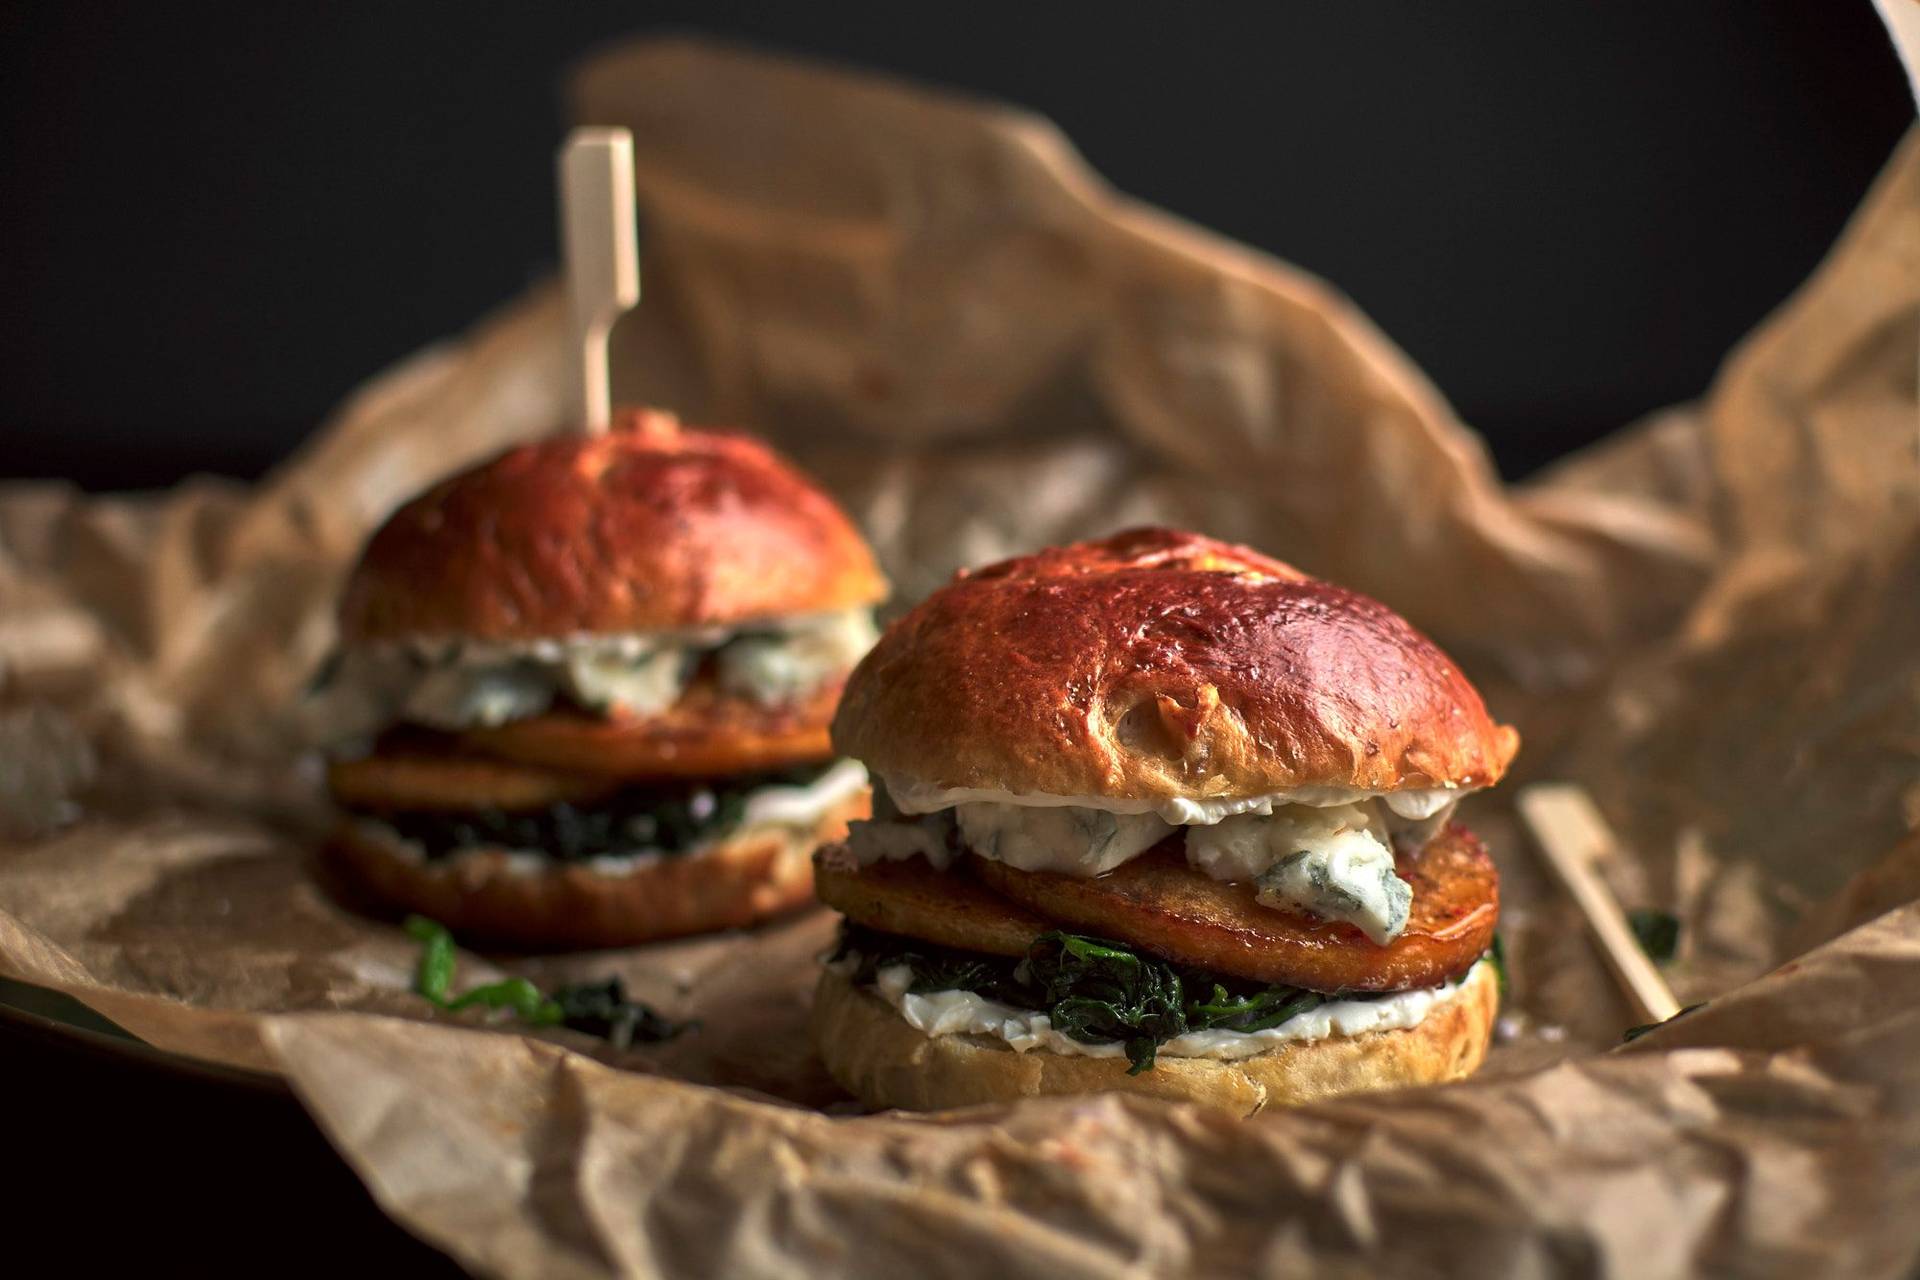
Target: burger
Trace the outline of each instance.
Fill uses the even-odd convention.
[[[873,778],[873,815],[815,857],[818,895],[846,918],[818,984],[811,1030],[833,1078],[870,1106],[933,1109],[1043,1095],[1125,1090],[1250,1113],[1338,1094],[1460,1078],[1481,1064],[1497,1009],[1498,876],[1481,842],[1452,818],[1459,799],[1500,779],[1518,744],[1447,655],[1387,607],[1252,550],[1184,532],[1144,528],[964,572],[891,626],[850,677],[831,732],[836,749],[865,763]]]
[[[327,858],[349,888],[384,905],[426,914],[464,937],[537,948],[620,946],[752,923],[812,901],[810,852],[867,809],[865,771],[833,755],[827,729],[846,675],[876,637],[871,611],[886,586],[862,537],[830,498],[762,443],[740,435],[684,428],[669,414],[626,412],[602,435],[565,435],[522,446],[440,483],[401,507],[371,538],[345,587],[338,614],[339,647],[319,679],[312,707],[332,748],[326,783],[339,812]]]

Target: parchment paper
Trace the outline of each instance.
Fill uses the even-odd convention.
[[[967,562],[1154,519],[1241,539],[1390,601],[1449,648],[1525,736],[1519,775],[1586,782],[1631,850],[1606,872],[1628,906],[1672,906],[1688,924],[1673,984],[1708,1007],[1611,1054],[1629,1017],[1495,795],[1469,814],[1500,858],[1516,982],[1502,1041],[1479,1081],[1240,1121],[1108,1098],[930,1118],[863,1117],[826,1082],[802,1035],[811,966],[832,922],[815,912],[755,932],[621,954],[467,959],[461,986],[507,967],[547,980],[622,973],[640,996],[702,1028],[665,1046],[617,1054],[583,1038],[440,1026],[405,989],[415,947],[315,873],[318,771],[299,745],[298,691],[330,642],[330,599],[365,532],[421,484],[560,421],[563,383],[559,296],[548,286],[369,383],[301,453],[256,490],[199,481],[143,498],[90,499],[56,485],[0,493],[0,973],[68,991],[156,1045],[285,1075],[390,1213],[477,1270],[501,1275],[958,1271],[1033,1275],[1227,1273],[1677,1274],[1707,1266],[1742,1273],[1907,1275],[1920,1250],[1920,913],[1911,831],[1920,826],[1920,142],[1910,136],[1817,276],[1732,355],[1702,403],[1659,415],[1519,488],[1502,487],[1479,442],[1404,356],[1322,281],[1108,193],[1048,125],[1014,111],[693,42],[615,49],[577,73],[578,116],[633,127],[647,266],[645,304],[617,331],[616,393],[765,432],[837,491],[872,536],[905,604]]]

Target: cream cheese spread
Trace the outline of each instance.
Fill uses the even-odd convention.
[[[1235,1060],[1257,1056],[1284,1044],[1418,1027],[1432,1010],[1455,997],[1486,961],[1482,960],[1460,978],[1439,986],[1364,998],[1336,998],[1273,1027],[1251,1032],[1212,1029],[1186,1033],[1158,1045],[1159,1056]],[[1119,1041],[1084,1043],[1054,1029],[1047,1014],[1004,1004],[967,991],[911,994],[912,970],[908,965],[881,968],[871,989],[914,1027],[927,1035],[970,1034],[994,1037],[1020,1053],[1036,1050],[1090,1057],[1124,1057],[1125,1046]],[[844,976],[858,967],[858,957],[848,956],[832,965]]]

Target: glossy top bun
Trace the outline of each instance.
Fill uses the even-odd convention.
[[[670,414],[636,409],[621,413],[604,436],[563,435],[521,446],[438,484],[398,510],[373,536],[347,586],[339,614],[346,643],[456,636],[499,641],[735,624],[776,617],[825,613],[875,603],[887,589],[864,539],[834,501],[764,444],[744,436],[684,428]]]
[[[1503,774],[1519,743],[1516,731],[1491,720],[1477,691],[1447,656],[1388,607],[1256,552],[1190,533],[1150,528],[1044,551],[962,574],[894,624],[851,675],[833,727],[834,746],[888,779],[944,787],[1115,799],[1227,798],[1327,786],[1373,791],[1492,784]]]

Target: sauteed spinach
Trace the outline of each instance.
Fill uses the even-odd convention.
[[[1159,1046],[1187,1032],[1214,1029],[1248,1032],[1274,1027],[1333,998],[1367,998],[1254,982],[1177,965],[1121,943],[1058,931],[1042,934],[1021,958],[993,956],[945,947],[848,924],[831,959],[857,957],[854,982],[871,984],[881,969],[906,964],[914,975],[908,991],[919,994],[962,989],[1005,1004],[1046,1013],[1057,1030],[1083,1043],[1122,1042],[1133,1075],[1152,1069]]]
[[[624,1049],[636,1043],[653,1043],[671,1038],[693,1025],[674,1023],[647,1005],[627,999],[623,982],[617,975],[600,981],[564,985],[544,994],[528,978],[516,977],[475,987],[456,997],[449,994],[457,958],[455,941],[444,925],[415,914],[404,921],[405,931],[423,946],[415,973],[414,992],[442,1009],[458,1010],[476,1006],[510,1010],[521,1022],[534,1026],[562,1026],[609,1041],[616,1048]]]
[[[804,786],[819,778],[832,764],[827,763],[753,775],[626,787],[604,800],[582,805],[563,803],[528,812],[485,809],[458,812],[382,811],[368,814],[391,826],[402,837],[419,845],[430,860],[478,846],[537,852],[563,862],[644,852],[679,854],[727,834],[741,823],[750,793],[769,786]]]

